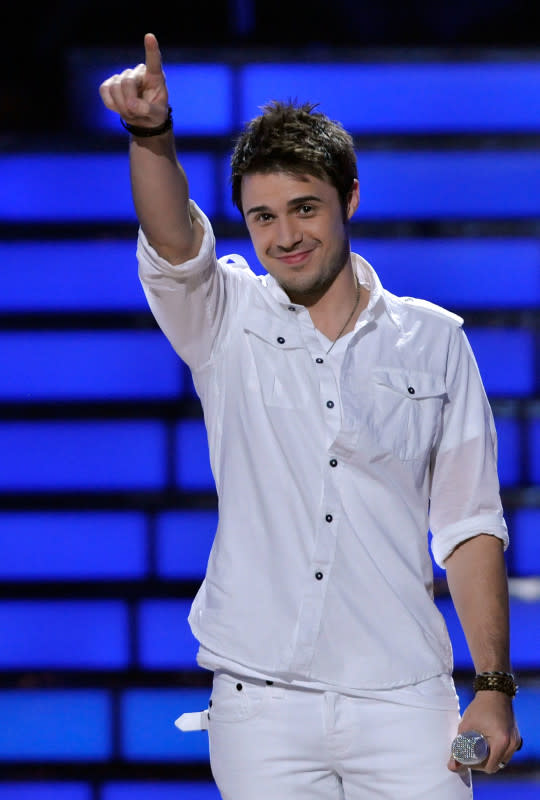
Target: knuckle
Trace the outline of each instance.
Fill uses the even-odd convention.
[[[120,85],[121,81],[121,76],[117,74],[108,79],[107,83],[110,90],[114,90]]]

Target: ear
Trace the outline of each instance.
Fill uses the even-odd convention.
[[[356,179],[354,179],[353,184],[348,196],[347,207],[347,218],[350,220],[358,208],[360,200],[359,185],[359,181]]]

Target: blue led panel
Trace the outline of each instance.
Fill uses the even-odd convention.
[[[174,726],[174,722],[182,713],[200,711],[207,708],[211,690],[196,690],[180,689],[178,690],[133,690],[125,692],[122,701],[121,733],[122,737],[122,754],[126,759],[139,761],[150,760],[159,760],[179,762],[186,761],[209,761],[207,731],[181,732]]]
[[[429,300],[451,309],[482,308],[531,307],[540,304],[540,246],[537,241],[525,239],[402,239],[393,240],[375,239],[354,239],[351,244],[353,250],[368,260],[376,270],[384,287],[399,296],[411,296]]]
[[[0,295],[0,311],[97,310],[139,310],[148,308],[137,274],[136,249],[136,227],[132,238],[126,241],[111,240],[103,241],[88,240],[45,242],[35,241],[0,242],[0,262],[3,268],[3,289]]]
[[[184,600],[146,600],[141,603],[138,610],[139,662],[142,667],[152,669],[197,669],[196,656],[198,644],[190,630],[187,620],[192,601]]]
[[[431,152],[359,153],[358,160],[361,200],[357,218],[399,218],[476,217],[481,218],[535,216],[540,212],[540,152],[511,151],[471,152]]]
[[[540,603],[526,601],[516,598],[511,598],[510,606],[511,651],[512,663],[516,670],[528,668],[535,668],[540,661],[540,640],[531,638],[531,631],[537,629],[540,610]],[[456,668],[465,669],[473,669],[472,663],[464,635],[451,599],[447,596],[436,599],[436,604],[445,618],[451,639],[454,653],[454,661]]]
[[[518,484],[521,479],[521,453],[520,430],[518,420],[508,417],[496,416],[495,423],[497,433],[498,449],[498,471],[500,484],[504,487]]]
[[[162,513],[159,517],[157,524],[157,561],[159,574],[165,578],[202,579],[206,569],[208,558],[218,523],[217,511],[174,511]]]
[[[147,800],[151,798],[155,800],[221,800],[221,796],[216,786],[209,783],[155,783],[145,782],[143,783],[115,783],[107,784],[102,788],[101,800]],[[1,794],[0,800],[3,800]]]
[[[540,602],[536,600],[524,600],[513,597],[510,602],[510,617],[512,661],[516,669],[523,668],[536,669],[540,663],[540,636],[530,635],[534,631],[538,632],[540,616]]]
[[[486,328],[468,328],[467,334],[478,364],[485,388],[488,395],[526,396],[534,392],[535,385],[534,363],[535,353],[533,333],[529,330]]]
[[[67,512],[0,512],[0,580],[111,579],[134,579],[144,577],[147,571],[146,554],[146,525],[144,515],[134,512]]]
[[[540,152],[529,151],[389,152],[366,152],[358,153],[358,164],[361,200],[354,220],[429,219],[446,218],[450,219],[534,217],[540,215]],[[232,203],[228,181],[230,170],[228,159],[222,159],[223,188],[223,207],[227,216],[237,221],[242,218]]]
[[[0,669],[27,668],[117,669],[128,665],[128,619],[125,604],[118,601],[52,601],[0,601]]]
[[[540,484],[540,418],[537,418],[530,421],[529,425],[530,431],[529,439],[530,445],[530,483]]]
[[[514,513],[511,541],[513,560],[514,574],[528,576],[540,576],[540,508],[521,508]]]
[[[61,761],[82,760],[93,761],[107,759],[111,754],[111,716],[110,701],[106,692],[95,690],[0,690],[0,760],[17,761]]]
[[[540,727],[538,723],[540,712],[540,688],[536,685],[526,686],[522,685],[514,701],[515,711],[520,731],[524,741],[523,749],[514,755],[516,762],[523,760],[533,760],[540,761]],[[538,631],[538,616],[529,631],[529,638],[532,631]],[[521,794],[514,797],[521,799]],[[538,665],[538,658],[536,664]]]
[[[536,98],[540,80],[540,64],[531,63],[453,64],[323,64],[319,63],[257,64],[246,66],[241,72],[241,121],[248,120],[260,113],[259,107],[270,100],[286,100],[294,96],[299,102],[320,102],[320,110],[332,118],[337,119],[354,134],[375,131],[403,132],[460,131],[523,131],[540,129],[540,109]]]
[[[33,401],[56,399],[104,399],[137,397],[146,398],[178,396],[182,390],[182,369],[178,358],[161,332],[155,331],[93,331],[45,332],[0,333],[0,362],[4,367],[0,373],[0,395],[5,400]]]
[[[91,787],[85,784],[79,783],[0,783],[0,800],[92,800],[92,796]]]
[[[95,220],[112,221],[136,221],[131,196],[128,158],[127,154],[86,154],[74,153],[70,154],[32,154],[0,156],[0,221],[6,222],[71,221]],[[215,213],[215,186],[213,157],[209,154],[199,153],[187,153],[179,156],[189,178],[192,197],[210,215]]]
[[[165,67],[170,103],[173,109],[175,134],[180,135],[216,135],[230,133],[232,126],[232,77],[230,68],[222,64],[200,63],[185,64],[166,63]],[[88,131],[113,133],[125,138],[127,134],[121,125],[117,114],[105,108],[98,93],[98,86],[110,76],[134,65],[121,63],[115,60],[105,65],[74,64],[71,76],[71,106],[74,123]]]
[[[473,774],[474,800],[539,800],[540,796],[540,782],[534,779],[517,777],[512,779],[502,779],[499,775],[494,781],[490,775],[486,779],[475,772]],[[517,758],[514,756],[513,761]]]
[[[187,490],[191,489],[198,490],[212,490],[215,486],[210,465],[206,432],[203,420],[186,420],[178,425],[176,431],[177,461],[176,478],[180,487]]]
[[[58,490],[62,489],[97,490],[117,490],[129,488],[158,488],[163,485],[165,473],[165,430],[159,422],[66,422],[20,422],[0,423],[0,451],[5,455],[0,461],[0,491],[13,490]]]

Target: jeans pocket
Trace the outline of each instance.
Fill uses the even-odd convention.
[[[235,676],[222,671],[218,671],[214,674],[212,691],[209,708],[209,721],[226,722],[239,722],[253,718],[260,714],[265,706],[268,695],[266,683],[262,681]]]

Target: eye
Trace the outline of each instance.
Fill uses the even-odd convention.
[[[262,213],[257,214],[255,218],[256,222],[264,224],[270,222],[272,218],[271,214],[267,212],[260,212]]]
[[[298,210],[302,216],[307,216],[311,215],[314,211],[314,206],[308,203],[305,203],[298,207]]]

